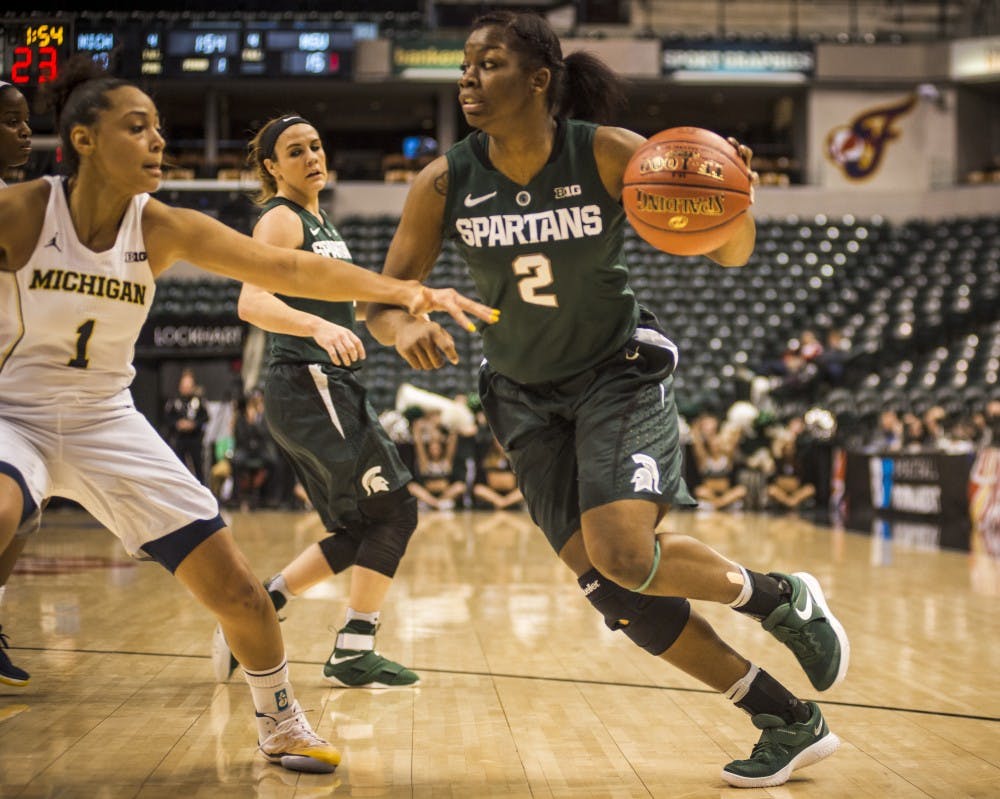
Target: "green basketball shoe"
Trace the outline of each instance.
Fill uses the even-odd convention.
[[[768,714],[759,714],[752,717],[752,723],[763,732],[747,760],[734,760],[723,768],[722,777],[729,785],[742,788],[756,788],[777,786],[786,782],[794,770],[803,768],[819,761],[834,753],[840,745],[840,739],[830,731],[817,704],[813,702],[807,702],[813,714],[806,722],[787,724],[782,718]]]
[[[331,684],[341,687],[378,689],[408,687],[419,683],[419,676],[411,670],[381,655],[373,649],[365,649],[364,645],[369,645],[377,629],[376,625],[353,618],[347,625],[339,630],[337,642],[343,645],[334,649],[323,669],[324,679]]]
[[[779,606],[762,621],[763,627],[792,650],[814,687],[822,692],[842,682],[848,670],[850,651],[849,642],[844,628],[829,609],[823,592],[816,578],[804,571],[793,574],[770,573],[775,579],[787,581],[792,589],[791,600]]]

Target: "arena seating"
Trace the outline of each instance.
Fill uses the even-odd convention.
[[[891,225],[883,219],[759,218],[757,247],[748,265],[740,269],[722,269],[703,258],[678,257],[656,251],[628,230],[625,245],[634,290],[642,303],[656,313],[680,349],[682,362],[675,378],[680,406],[724,408],[742,396],[739,376],[780,355],[788,342],[809,328],[821,336],[829,328],[839,328],[852,345],[843,386],[815,385],[805,392],[777,397],[781,413],[801,412],[814,403],[824,404],[848,425],[870,425],[886,405],[919,412],[936,403],[957,414],[980,409],[985,396],[997,391],[1000,360],[1000,217],[981,217]],[[377,345],[362,324],[358,328],[370,355],[363,376],[377,409],[392,407],[397,386],[404,381],[446,395],[474,391],[482,351],[480,339],[441,319],[455,337],[462,363],[430,373],[412,371],[393,350]],[[188,282],[182,288],[162,283],[154,308],[177,312],[182,304],[194,304],[197,313],[234,315],[238,286]],[[379,268],[399,220],[384,216],[344,218],[338,226],[359,264]],[[200,194],[197,199],[167,198],[168,202],[194,205],[245,231],[256,213],[239,191]],[[475,295],[474,287],[454,246],[447,242],[429,281]]]

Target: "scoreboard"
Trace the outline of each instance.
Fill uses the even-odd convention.
[[[57,79],[66,59],[72,54],[73,25],[71,21],[56,19],[47,20],[34,18],[29,20],[4,20],[0,33],[0,78],[26,91],[33,90],[40,84]]]
[[[87,53],[104,65],[115,65],[114,73],[129,79],[178,79],[219,77],[230,78],[351,78],[356,41],[377,38],[378,30],[376,23],[304,21],[230,21],[186,20],[170,23],[155,20],[150,24],[133,22],[103,24],[81,17],[76,23],[74,51]]]
[[[116,75],[128,79],[189,79],[220,77],[230,79],[351,78],[356,42],[378,37],[377,23],[309,20],[187,20],[167,21],[151,16],[146,20],[114,20],[84,15],[64,15],[60,18],[0,19],[0,79],[32,91],[42,83],[56,79],[70,55],[84,52]]]

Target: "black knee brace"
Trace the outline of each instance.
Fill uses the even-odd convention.
[[[690,606],[687,599],[638,594],[627,590],[607,578],[594,568],[579,577],[578,582],[586,597],[603,616],[608,627],[613,630],[621,630],[637,645],[654,655],[659,656],[673,644],[684,628],[690,615]]]
[[[330,567],[334,574],[338,574],[354,564],[360,544],[360,538],[352,537],[347,531],[340,531],[329,536],[319,542],[319,546]]]
[[[360,504],[360,508],[365,518],[366,524],[355,561],[356,565],[371,569],[388,577],[393,577],[417,524],[417,502],[405,487],[388,494],[374,496]]]

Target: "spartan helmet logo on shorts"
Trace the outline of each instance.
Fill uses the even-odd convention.
[[[367,496],[371,496],[372,494],[389,490],[389,485],[387,481],[381,474],[381,466],[374,466],[366,471],[363,475],[361,481]]]
[[[646,454],[639,453],[632,455],[632,459],[638,466],[631,479],[635,491],[646,491],[660,494],[661,490],[659,486],[659,475],[658,466],[655,460]]]

